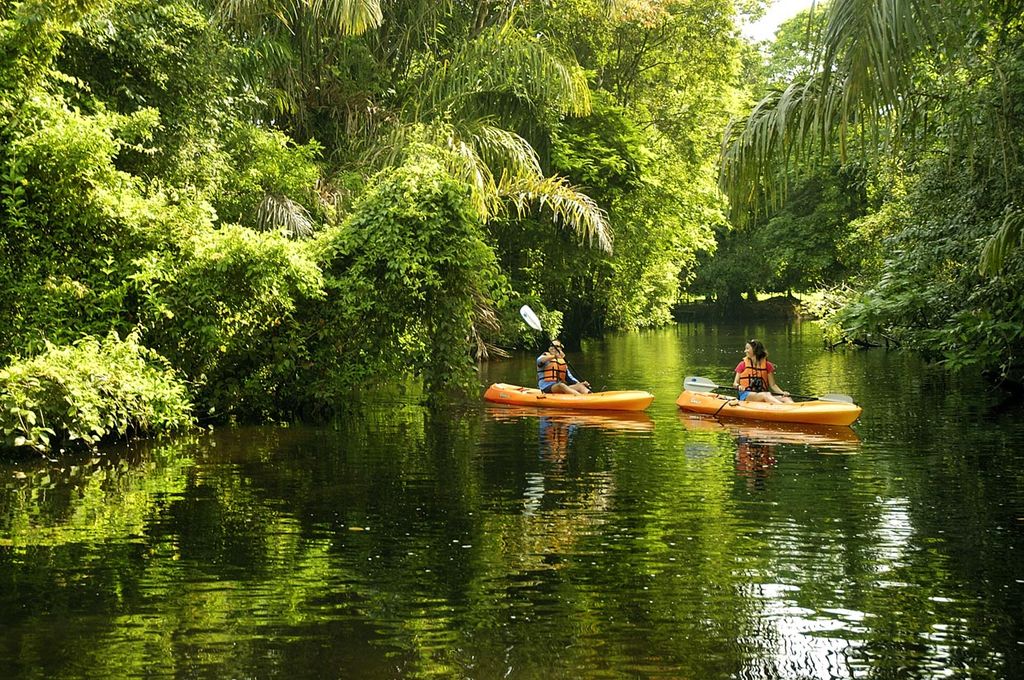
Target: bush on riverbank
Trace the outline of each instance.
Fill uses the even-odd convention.
[[[302,413],[321,413],[333,410],[357,387],[391,381],[409,374],[422,377],[428,396],[472,383],[474,364],[467,347],[467,339],[478,337],[493,315],[493,307],[506,293],[507,284],[464,184],[451,178],[443,167],[444,151],[426,146],[400,167],[377,174],[347,220],[320,233],[313,244],[325,277],[326,297],[308,302],[295,316],[303,337],[295,343],[298,368],[282,391],[290,393],[289,403],[301,405]]]
[[[122,341],[114,333],[103,339],[87,337],[72,345],[49,345],[44,352],[32,358],[20,359],[0,371],[0,422],[6,446],[29,447],[41,452],[66,446],[82,445],[91,446],[104,437],[159,433],[187,429],[192,423],[192,406],[184,383],[160,356],[138,344],[138,338],[133,335]]]

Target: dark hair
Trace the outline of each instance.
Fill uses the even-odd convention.
[[[767,357],[767,353],[762,342],[756,339],[751,339],[748,343],[752,348],[755,358],[760,361]]]

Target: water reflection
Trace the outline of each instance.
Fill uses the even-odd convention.
[[[697,432],[725,432],[740,440],[755,445],[769,445],[786,444],[803,445],[815,448],[823,453],[856,453],[860,448],[861,440],[858,434],[850,427],[838,427],[800,424],[775,423],[696,415],[680,410],[677,415],[678,419],[687,430]]]
[[[677,414],[678,420],[688,432],[717,436],[728,436],[733,442],[734,467],[738,475],[745,480],[747,490],[763,491],[778,461],[777,448],[781,445],[802,445],[821,453],[853,453],[859,449],[860,437],[850,427],[841,427],[763,422],[698,415],[680,410]],[[687,453],[691,456],[702,447],[699,442],[687,442]]]
[[[817,336],[802,338],[803,331],[691,326],[656,333],[622,335],[588,349],[588,367],[617,385],[644,387],[661,396],[645,414],[589,413],[467,405],[438,412],[403,403],[359,410],[330,428],[222,428],[211,434],[126,447],[75,460],[0,462],[0,664],[3,677],[345,677],[406,678],[665,677],[669,678],[1024,677],[1023,581],[1018,564],[1024,545],[1024,486],[1019,472],[1024,426],[1018,419],[979,423],[970,409],[983,407],[984,393],[958,384],[912,391],[927,369],[890,354],[822,354]],[[790,387],[855,393],[868,407],[856,430],[717,420],[682,414],[672,402],[682,376],[722,365],[724,352],[751,335],[767,336]],[[486,382],[530,379],[533,357],[493,366]]]
[[[512,421],[526,419],[536,419],[577,428],[593,428],[615,432],[651,432],[654,428],[654,421],[647,413],[632,411],[575,411],[570,409],[536,408],[513,406],[495,406],[485,408],[489,418],[499,421]]]

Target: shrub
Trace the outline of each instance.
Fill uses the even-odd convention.
[[[43,353],[31,358],[17,360],[0,372],[0,424],[8,446],[29,447],[41,452],[76,443],[91,446],[105,437],[157,433],[185,429],[192,423],[191,406],[184,384],[158,354],[140,345],[133,334],[122,341],[113,333],[104,339],[86,337],[71,346],[48,345]]]
[[[323,297],[323,279],[320,269],[307,253],[308,245],[285,238],[279,233],[259,233],[234,224],[222,228],[199,231],[181,245],[181,252],[157,253],[139,261],[140,270],[129,278],[133,297],[139,301],[139,320],[145,342],[166,357],[194,383],[194,394],[203,407],[214,407],[218,413],[264,417],[276,410],[267,404],[268,395],[276,391],[277,376],[290,374],[295,355],[293,314],[299,301]]]
[[[296,144],[281,132],[262,130],[250,125],[238,124],[233,127],[226,139],[226,149],[230,162],[211,198],[221,220],[255,228],[270,229],[291,226],[294,221],[286,219],[268,219],[267,203],[277,206],[290,206],[291,212],[302,216],[296,221],[308,223],[307,229],[288,229],[296,236],[308,236],[313,224],[322,223],[330,217],[315,189],[321,173],[316,161],[321,151],[315,140],[303,145]]]
[[[304,309],[308,351],[296,376],[296,394],[314,410],[328,408],[350,389],[364,383],[379,384],[410,373],[422,377],[428,394],[434,396],[449,388],[469,384],[474,372],[469,347],[479,309],[491,306],[506,285],[481,223],[472,206],[467,186],[449,177],[436,156],[427,151],[398,168],[377,174],[345,223],[326,230],[312,243],[320,255],[326,278],[327,298]]]

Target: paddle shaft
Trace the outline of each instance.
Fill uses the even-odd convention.
[[[693,391],[700,392],[712,392],[718,389],[724,389],[736,391],[740,391],[737,387],[721,386],[706,378],[698,376],[687,376],[684,381],[684,387]],[[830,393],[820,396],[798,395],[789,394],[790,397],[796,397],[809,400],[837,402],[854,404],[853,398],[848,395],[835,393]]]
[[[797,398],[811,400],[819,400],[821,397],[815,396],[794,394],[792,393],[785,394],[769,392],[775,396],[788,396],[793,398]],[[730,386],[717,386],[713,389],[727,390],[739,393],[741,390],[738,388]]]

